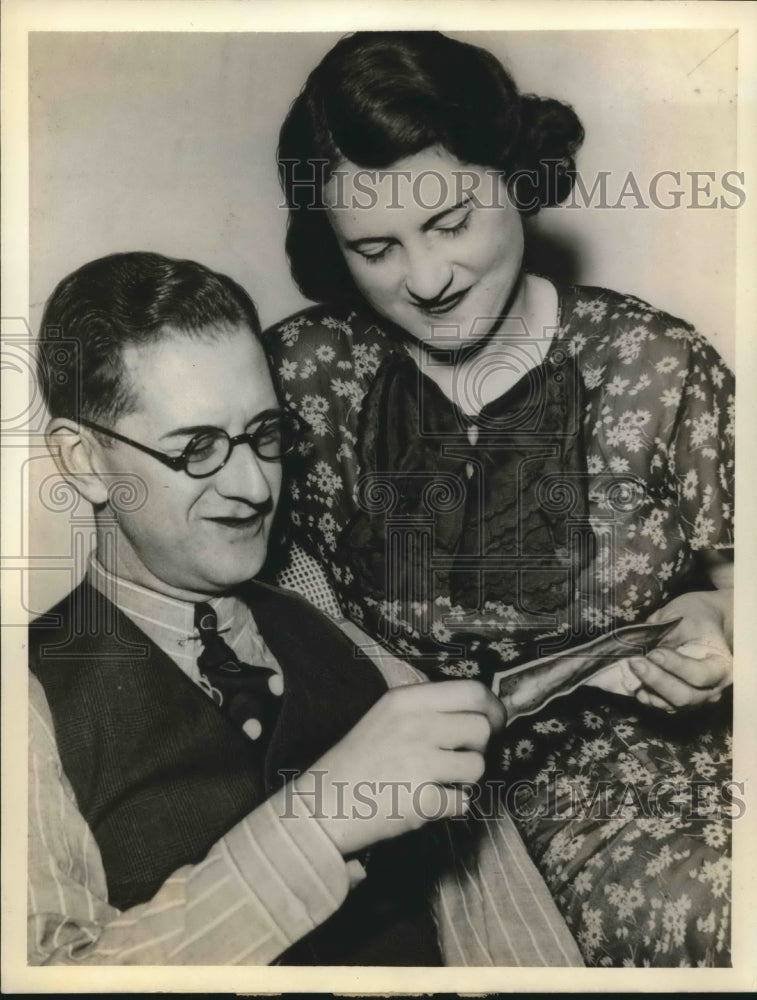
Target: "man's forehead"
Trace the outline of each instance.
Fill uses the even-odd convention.
[[[219,418],[228,414],[237,394],[253,406],[259,401],[259,410],[277,404],[262,344],[246,323],[237,326],[213,327],[189,332],[164,327],[160,335],[148,343],[127,345],[123,352],[124,375],[138,412],[151,417],[163,425],[167,422],[184,420],[195,415],[210,421],[215,414]]]
[[[165,325],[154,331],[151,337],[141,342],[127,342],[122,349],[124,359],[128,359],[133,363],[143,355],[158,352],[187,352],[193,344],[203,351],[215,349],[222,350],[229,339],[248,337],[251,341],[258,343],[258,337],[247,323],[222,322],[187,329],[169,325]]]

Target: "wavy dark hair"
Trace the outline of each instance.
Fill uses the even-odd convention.
[[[573,189],[576,153],[585,133],[572,107],[555,100],[520,94],[513,80],[493,54],[479,47],[455,40],[437,32],[359,32],[341,39],[312,71],[281,127],[278,151],[279,172],[289,211],[286,246],[293,278],[304,296],[319,302],[358,294],[323,207],[322,188],[336,168],[346,160],[366,169],[382,169],[435,145],[442,148],[464,163],[495,170],[514,180],[510,195],[524,215],[565,200]]]
[[[106,256],[85,264],[60,282],[47,302],[42,318],[37,354],[37,372],[44,400],[51,417],[115,420],[118,416],[133,411],[136,404],[134,389],[125,377],[122,357],[125,346],[157,342],[170,331],[209,338],[229,325],[248,325],[253,336],[261,334],[256,307],[244,289],[230,278],[191,260],[179,260],[148,252],[126,252]]]

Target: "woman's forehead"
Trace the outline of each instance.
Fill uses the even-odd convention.
[[[431,148],[398,161],[387,168],[366,168],[347,161],[342,162],[333,173],[324,191],[325,200],[331,219],[346,233],[373,227],[378,222],[399,221],[398,216],[402,216],[403,225],[410,218],[418,220],[421,225],[438,214],[463,204],[491,186],[493,171],[486,168],[462,163],[444,149]]]

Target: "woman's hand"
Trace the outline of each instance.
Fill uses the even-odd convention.
[[[653,650],[645,657],[633,657],[629,659],[630,668],[641,683],[636,693],[637,699],[643,704],[674,712],[681,709],[719,700],[724,689],[732,683],[733,668],[730,644],[733,593],[731,589],[686,593],[676,598],[650,616],[649,622],[660,622],[680,617],[681,621],[660,646]]]

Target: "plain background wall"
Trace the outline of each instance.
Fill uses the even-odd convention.
[[[118,250],[141,249],[196,259],[231,275],[250,291],[266,325],[307,304],[291,283],[283,250],[285,219],[275,168],[275,150],[279,125],[307,75],[339,34],[233,34],[37,33],[30,37],[30,320],[36,329],[44,301],[59,279],[87,260]],[[589,188],[599,171],[608,171],[609,203],[616,202],[631,171],[647,203],[650,180],[662,170],[680,171],[684,195],[679,209],[634,208],[635,198],[626,197],[622,208],[558,208],[542,212],[534,226],[535,266],[575,281],[598,284],[633,293],[698,325],[732,364],[734,355],[734,285],[736,212],[725,208],[693,208],[689,170],[715,173],[710,192],[697,198],[703,205],[726,194],[719,178],[736,167],[736,39],[723,30],[518,32],[451,34],[487,47],[504,61],[522,90],[559,98],[574,105],[588,133],[577,164]],[[25,490],[29,503],[32,554],[40,568],[32,574],[31,612],[40,612],[65,592],[82,572],[87,515],[55,499],[52,461],[34,449]],[[669,179],[659,185],[664,199],[676,185]],[[72,519],[81,518],[76,543],[72,539]]]

